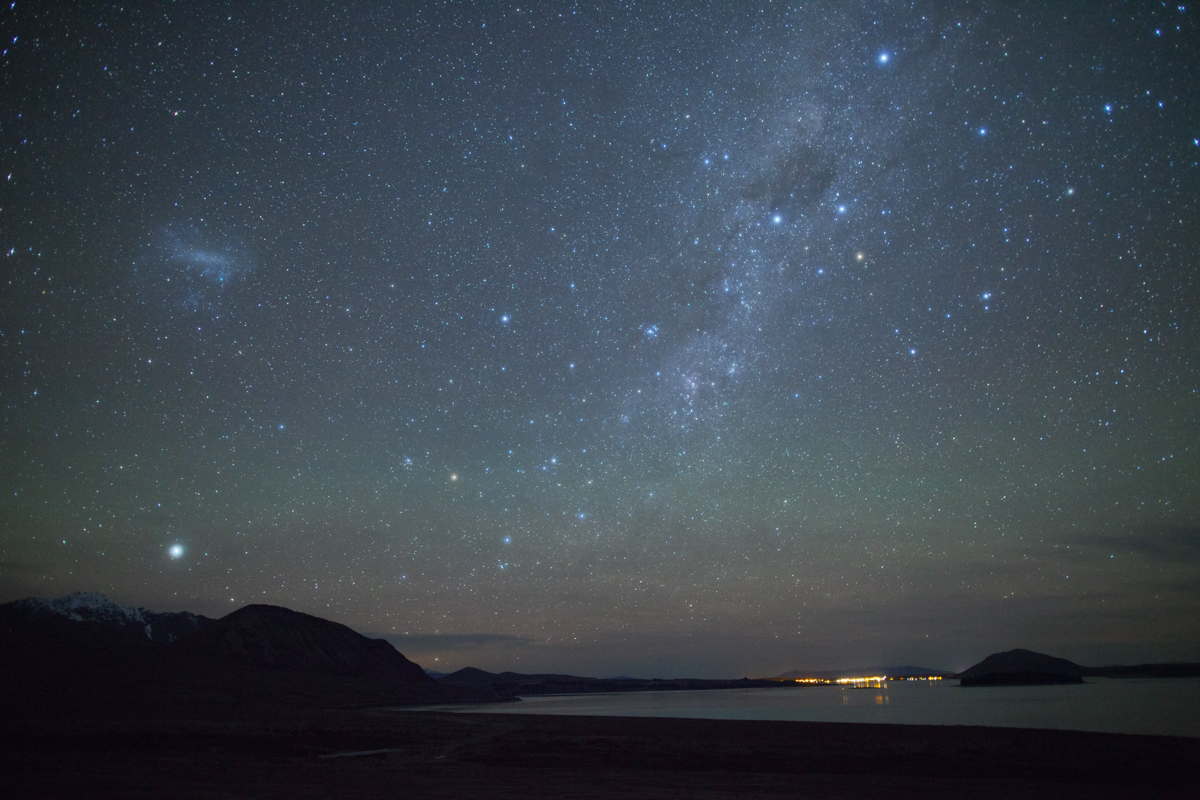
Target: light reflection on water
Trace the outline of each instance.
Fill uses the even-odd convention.
[[[863,697],[868,696],[861,689],[857,690],[842,688],[842,705],[847,706],[857,704],[862,704]],[[872,698],[875,705],[885,705],[890,704],[890,697],[886,687],[879,687],[882,691],[875,691],[869,695]]]
[[[1081,685],[960,688],[955,681],[932,682],[918,681],[889,683],[885,689],[844,689],[834,686],[808,686],[791,688],[548,696],[527,698],[518,703],[451,707],[442,710],[575,715],[640,716],[773,720],[1024,727],[1200,737],[1200,679],[1093,679]]]

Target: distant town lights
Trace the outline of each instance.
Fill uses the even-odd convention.
[[[906,676],[876,676],[829,678],[808,677],[791,679],[793,683],[815,685],[839,685],[852,688],[882,688],[882,684],[887,682],[920,680],[929,681],[940,681],[944,677],[940,675],[908,675]]]

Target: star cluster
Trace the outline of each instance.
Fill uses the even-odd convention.
[[[1040,647],[1077,660],[1200,658],[1197,255],[1200,251],[1195,13],[1189,5],[928,3],[472,5],[323,8],[216,4],[47,7],[19,2],[3,13],[0,227],[3,258],[0,599],[90,589],[145,606],[217,614],[251,601],[283,604],[386,636],[425,666],[563,670],[590,674],[735,675],[891,660],[956,666],[1006,646]]]

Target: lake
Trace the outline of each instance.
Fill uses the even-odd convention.
[[[515,703],[441,707],[437,710],[462,712],[732,719],[1015,727],[1200,737],[1200,679],[1092,679],[1081,685],[960,688],[955,681],[896,681],[881,689],[846,689],[827,685],[787,688],[536,696]]]

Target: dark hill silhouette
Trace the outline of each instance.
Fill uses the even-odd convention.
[[[1023,649],[1016,649],[990,655],[982,661],[959,674],[960,685],[965,687],[976,686],[1063,684],[1083,683],[1082,676],[1088,670],[1068,660]]]
[[[419,684],[435,684],[435,680],[383,639],[370,639],[341,624],[281,607],[266,605],[249,605],[216,621],[177,645],[182,651],[207,657],[225,657],[245,664],[276,670],[343,676],[376,676]]]
[[[455,672],[443,676],[440,681],[444,683],[477,684],[489,684],[495,681],[499,678],[498,674],[471,667],[465,667]]]
[[[344,625],[284,608],[263,605],[249,606],[214,621],[190,615],[201,627],[178,641],[155,640],[142,623],[155,613],[126,607],[102,608],[99,620],[76,608],[69,614],[42,612],[64,598],[21,601],[0,608],[0,707],[24,713],[127,715],[189,713],[197,709],[290,707],[354,707],[494,700],[495,690],[440,684],[385,641],[364,637]],[[108,600],[96,594],[89,603],[101,608]]]

